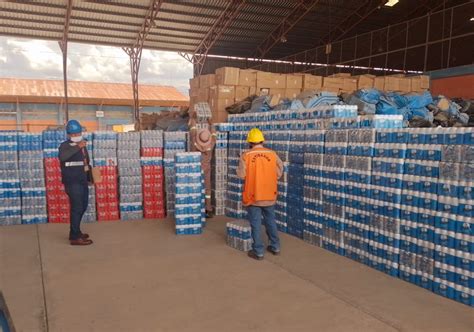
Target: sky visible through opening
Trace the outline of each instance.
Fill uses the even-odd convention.
[[[63,79],[62,66],[62,55],[58,43],[54,41],[35,40],[0,36],[0,77],[8,78]],[[68,79],[73,80],[118,83],[131,83],[130,66],[128,55],[120,48],[116,47],[68,43]],[[193,69],[191,64],[177,53],[171,52],[143,50],[139,79],[139,83],[174,86],[187,97],[189,86],[189,80],[193,75]]]

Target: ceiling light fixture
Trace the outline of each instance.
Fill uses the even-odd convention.
[[[474,22],[474,17],[471,17],[470,20],[472,22]]]
[[[398,0],[388,0],[387,3],[386,2],[384,6],[391,7],[392,7],[398,3],[400,1]]]

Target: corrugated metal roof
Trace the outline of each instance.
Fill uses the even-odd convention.
[[[70,41],[111,45],[120,47],[133,45],[150,4],[150,0],[75,0],[71,11],[70,34]],[[192,52],[228,5],[230,0],[165,0],[162,5],[154,28],[150,31],[149,40],[145,44],[146,48],[155,49]],[[209,54],[244,56],[252,56],[256,49],[293,9],[298,2],[294,0],[247,0],[237,16],[230,24],[211,50]],[[61,39],[66,12],[67,0],[31,0],[27,1],[0,1],[0,34],[6,35],[57,40]],[[320,0],[312,10],[300,20],[287,36],[288,42],[277,46],[266,55],[270,58],[276,58],[317,46],[324,37],[364,2],[360,0]],[[405,20],[407,15],[420,5],[420,1],[411,1],[405,0],[391,8],[383,7],[376,11],[345,36],[349,36]],[[450,6],[467,0],[446,0]]]
[[[64,88],[63,81],[59,80],[44,80],[26,79],[2,78],[0,81],[0,101],[23,100],[27,100],[56,101],[64,97]],[[133,102],[132,84],[76,81],[68,81],[68,96],[71,103],[103,102],[105,104],[111,103],[116,104],[120,103],[125,105]],[[139,93],[140,103],[144,105],[166,106],[172,104],[178,106],[184,106],[188,104],[189,98],[173,87],[167,86],[139,84]]]

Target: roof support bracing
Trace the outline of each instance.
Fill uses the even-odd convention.
[[[374,12],[389,1],[385,0],[367,0],[363,1],[361,5],[337,25],[332,29],[332,31],[322,38],[322,44],[326,44],[331,42],[338,41],[354,28],[362,22]]]
[[[64,87],[65,105],[64,103],[65,109],[65,121],[67,122],[69,119],[68,91],[67,67],[67,60],[68,42],[68,38],[70,22],[72,8],[72,4],[73,0],[67,0],[67,4],[66,11],[64,27],[62,40],[58,42],[62,53],[63,63],[63,75]]]
[[[124,47],[123,50],[129,55],[130,59],[132,86],[134,102],[134,118],[137,127],[139,124],[139,105],[138,78],[143,48],[144,43],[152,27],[156,26],[154,22],[164,0],[151,0],[149,9],[146,14],[145,19],[141,27],[137,37],[133,45],[129,47]]]
[[[286,36],[289,31],[311,10],[319,3],[319,0],[301,0],[296,3],[294,8],[270,34],[257,48],[255,56],[257,58],[264,58],[267,53],[279,42],[286,42]]]
[[[211,48],[220,37],[230,24],[237,16],[246,3],[246,0],[230,0],[227,6],[210,29],[192,54],[180,52],[180,55],[189,61],[194,64],[194,75],[196,76],[201,74],[208,54]]]

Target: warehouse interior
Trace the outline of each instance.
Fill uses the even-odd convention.
[[[63,55],[63,80],[37,80],[0,77],[0,325],[2,331],[295,331],[413,331],[474,331],[474,90],[474,2],[469,0],[350,0],[137,0],[35,0],[0,2],[0,36],[56,41]],[[249,148],[248,132],[258,127],[265,136],[264,144],[282,160],[282,177],[276,182],[275,221],[281,241],[281,256],[266,252],[262,261],[250,259],[246,253],[254,251],[253,228],[243,195],[246,181],[236,175],[241,156]],[[92,246],[70,246],[67,237],[73,208],[62,179],[59,145],[71,137],[66,126],[69,120],[79,120],[91,164],[102,176],[88,187],[88,203],[82,217],[82,227],[94,239]],[[130,84],[70,81],[68,77],[68,42],[120,47],[130,58]],[[187,97],[172,86],[142,84],[139,79],[142,50],[176,51],[194,66]],[[207,185],[204,153],[197,152],[193,130],[212,132],[215,138],[208,170],[212,189]]]

